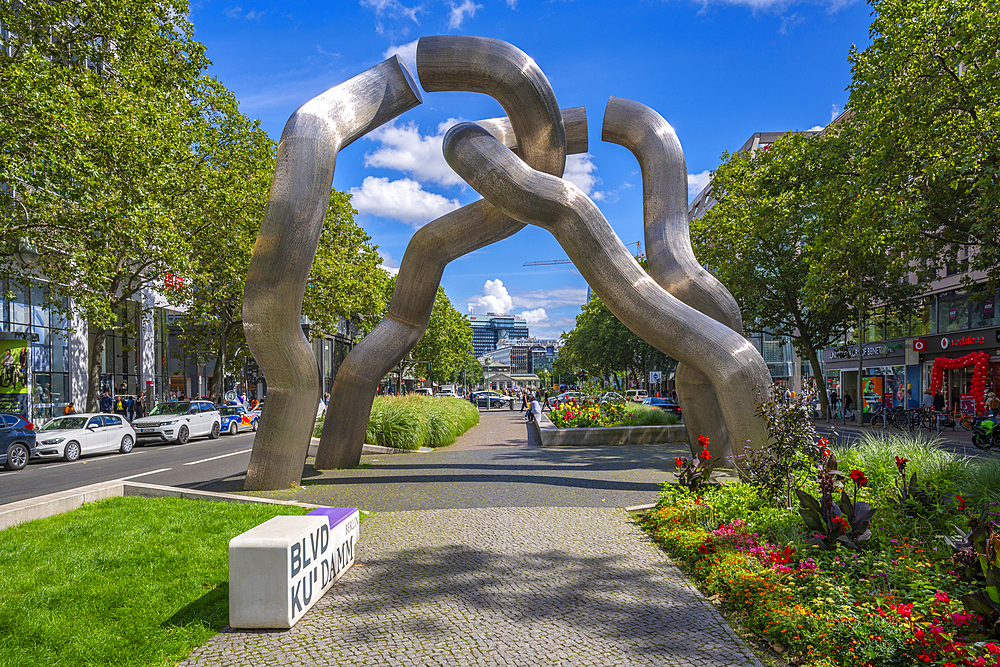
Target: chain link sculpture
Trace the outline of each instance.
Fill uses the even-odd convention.
[[[735,441],[761,447],[767,439],[762,421],[754,415],[754,388],[767,389],[771,380],[763,359],[742,335],[740,314],[730,294],[695,261],[687,231],[685,166],[680,145],[669,125],[650,108],[613,97],[605,115],[604,138],[629,148],[639,160],[643,175],[649,274],[642,270],[588,196],[562,178],[567,153],[587,151],[585,113],[579,108],[561,112],[548,81],[528,55],[500,40],[460,36],[420,38],[417,49],[417,74],[425,91],[464,91],[488,94],[500,103],[508,118],[457,125],[445,137],[445,156],[452,168],[485,198],[428,223],[414,234],[404,255],[386,318],[353,349],[337,372],[315,465],[320,469],[357,466],[378,381],[412,349],[426,329],[442,272],[449,261],[514,234],[529,223],[551,231],[597,294],[623,323],[652,346],[679,360],[678,391],[692,443],[700,433],[712,436],[713,456],[728,456]],[[316,363],[299,325],[305,282],[316,248],[331,186],[337,150],[422,101],[402,63],[392,58],[307,103],[292,116],[283,133],[267,210],[250,264],[244,303],[244,320],[248,343],[268,382],[268,393],[246,480],[246,489],[278,489],[300,480],[320,390]]]

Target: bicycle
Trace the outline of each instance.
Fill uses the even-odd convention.
[[[873,426],[878,427],[883,429],[887,428],[888,420],[884,404],[880,403],[873,404],[868,413],[870,416],[870,422]]]

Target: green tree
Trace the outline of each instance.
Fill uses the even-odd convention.
[[[870,0],[874,17],[870,29],[872,44],[862,51],[852,47],[850,56],[853,72],[849,104],[854,116],[844,131],[855,135],[857,169],[865,186],[859,193],[871,221],[891,233],[894,250],[907,255],[926,278],[945,264],[984,271],[994,283],[1000,278],[1000,117],[1000,15],[994,3],[977,0]]]
[[[865,223],[864,209],[856,204],[861,181],[852,171],[851,146],[847,138],[833,132],[812,138],[796,133],[781,137],[767,150],[723,156],[723,164],[712,174],[712,188],[717,204],[691,223],[692,242],[698,259],[707,265],[735,297],[741,309],[746,333],[768,333],[789,337],[801,356],[808,360],[815,377],[822,377],[819,354],[824,347],[832,345],[857,318],[858,307],[865,314],[879,303],[900,304],[913,292],[903,279],[908,268],[905,260],[890,253],[884,236],[876,226]],[[820,392],[821,403],[825,406],[825,392]]]
[[[621,323],[596,295],[592,295],[590,301],[583,305],[572,330],[564,334],[564,341],[552,371],[558,376],[573,374],[576,369],[584,369],[592,378],[612,379],[616,389],[624,389],[630,379],[640,384],[644,382],[646,369],[669,371],[676,367],[676,361],[649,345]]]
[[[75,312],[90,322],[88,410],[98,408],[99,377],[105,338],[111,329],[131,326],[119,318],[126,304],[147,289],[161,285],[165,272],[186,273],[192,242],[205,232],[188,195],[197,189],[204,165],[194,150],[203,127],[201,97],[197,92],[206,60],[203,46],[194,40],[185,2],[142,1],[83,4],[54,1],[0,4],[0,21],[3,25],[0,74],[0,181],[14,188],[29,217],[26,223],[6,217],[1,235],[7,247],[28,233],[40,242],[39,272],[52,280],[54,296],[71,295]]]

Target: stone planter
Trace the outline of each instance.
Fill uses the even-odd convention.
[[[688,439],[685,425],[661,426],[633,426],[578,428],[558,428],[543,414],[540,420],[533,423],[538,433],[542,446],[580,446],[669,444],[686,443]]]

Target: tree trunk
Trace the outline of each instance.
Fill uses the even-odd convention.
[[[215,403],[221,406],[224,402],[224,388],[225,370],[228,363],[228,340],[232,323],[229,319],[228,313],[225,314],[221,331],[222,333],[216,362],[214,382],[215,387],[213,392]]]
[[[101,397],[100,386],[100,380],[102,360],[102,355],[108,330],[104,328],[94,329],[93,339],[90,344],[88,366],[88,391],[86,405],[86,412],[100,412],[100,401]]]
[[[828,408],[828,397],[825,379],[822,375],[820,363],[816,351],[812,345],[808,343],[803,345],[814,376],[817,380],[817,392],[820,402],[821,418],[825,418],[829,415]]]

